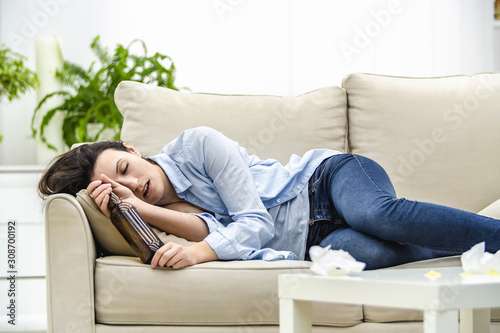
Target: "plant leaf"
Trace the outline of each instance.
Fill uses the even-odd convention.
[[[99,62],[93,61],[88,69],[68,61],[64,61],[63,68],[56,73],[56,77],[63,86],[63,90],[46,95],[40,102],[34,112],[32,120],[32,129],[33,137],[39,136],[41,141],[48,144],[44,135],[45,126],[51,121],[55,112],[60,111],[65,113],[62,129],[64,142],[69,147],[78,142],[96,141],[104,129],[111,129],[115,132],[114,139],[119,139],[123,122],[123,118],[114,101],[114,93],[119,83],[125,80],[129,80],[166,87],[176,90],[180,90],[175,86],[175,73],[176,69],[172,60],[169,56],[157,52],[152,56],[148,56],[148,51],[144,41],[137,39],[125,46],[118,44],[111,55],[101,43],[100,37],[96,36],[89,46]],[[52,97],[57,95],[64,98],[60,105],[49,110],[43,117],[39,128],[36,128],[35,118],[44,104]],[[103,126],[96,135],[91,136],[88,131],[88,123],[100,122]],[[140,44],[142,50],[142,54],[132,54],[132,46]]]

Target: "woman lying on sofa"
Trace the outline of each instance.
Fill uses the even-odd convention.
[[[198,243],[188,247],[169,242],[158,250],[151,262],[151,267],[164,266],[178,268],[213,260],[247,260],[308,259],[308,250],[312,245],[329,246],[347,251],[359,261],[365,262],[368,270],[421,260],[459,254],[485,240],[488,252],[495,252],[500,249],[500,220],[440,205],[397,198],[389,177],[377,163],[365,157],[321,149],[309,151],[301,158],[294,155],[285,167],[275,160],[263,160],[247,154],[245,149],[215,130],[205,127],[198,127],[184,132],[155,155],[144,159],[136,149],[121,142],[105,142],[82,145],[58,157],[40,180],[39,189],[42,194],[67,193],[74,195],[84,187],[104,214],[109,217],[109,194],[114,191],[122,200],[132,204],[149,224],[167,232]]]

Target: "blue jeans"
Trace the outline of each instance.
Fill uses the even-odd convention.
[[[374,269],[392,266],[409,262],[460,254],[480,242],[485,241],[487,251],[494,253],[500,249],[500,220],[495,219],[453,208],[429,203],[413,201],[397,197],[389,177],[379,164],[363,156],[348,154],[340,154],[327,159],[319,166],[310,181],[311,219],[307,243],[307,253],[310,246],[315,245],[325,246],[331,245],[332,249],[341,249],[347,251],[357,260],[366,263],[366,269]]]

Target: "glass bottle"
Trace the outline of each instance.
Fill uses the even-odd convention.
[[[139,257],[143,263],[149,264],[156,251],[162,246],[164,245],[157,235],[153,232],[151,228],[143,219],[133,205],[121,201],[119,197],[115,194],[111,192],[108,206],[110,210],[111,221]]]

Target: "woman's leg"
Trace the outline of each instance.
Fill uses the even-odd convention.
[[[336,168],[331,172],[324,174],[329,182],[331,199],[337,211],[352,229],[383,240],[453,253],[460,253],[469,249],[474,245],[482,241],[486,241],[486,249],[490,252],[497,252],[500,248],[500,221],[476,214],[440,205],[397,198],[393,187],[386,173],[381,166],[369,159],[358,155],[348,155],[340,168]]]
[[[325,247],[329,245],[332,249],[347,251],[359,261],[366,263],[366,269],[374,269],[392,266],[409,262],[452,255],[457,253],[428,249],[412,245],[406,245],[386,240],[354,230],[349,226],[336,210],[330,196],[332,178],[348,161],[354,160],[354,156],[346,154],[336,156],[323,162],[311,179],[310,185],[311,205],[311,223],[308,234],[307,243],[307,249],[314,245]],[[305,259],[310,260],[307,250]]]
[[[390,241],[383,240],[357,231],[349,227],[342,227],[330,233],[330,234],[323,239],[319,245],[323,247],[330,245],[333,250],[345,250],[357,260],[366,263],[366,269],[376,269],[393,266],[415,261],[449,256],[455,254],[449,252],[433,250],[412,245],[405,245]]]

